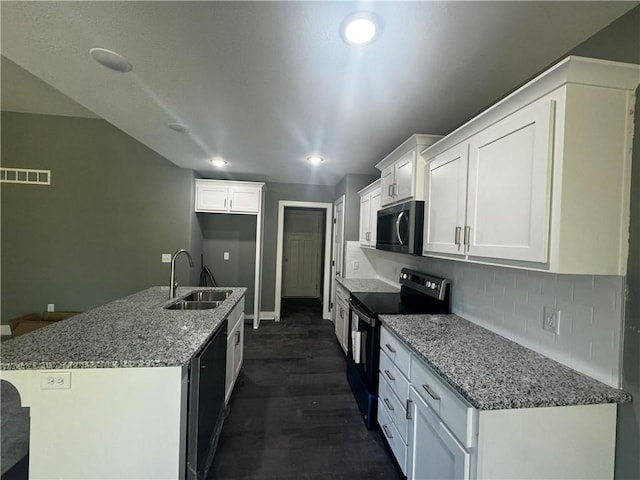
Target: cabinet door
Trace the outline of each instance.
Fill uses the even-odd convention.
[[[219,185],[208,185],[198,184],[196,187],[197,193],[196,210],[201,211],[227,211],[228,195],[228,187]]]
[[[341,301],[339,307],[341,311],[341,315],[343,316],[342,335],[342,340],[341,344],[343,349],[346,355],[348,349],[348,335],[350,335],[349,326],[350,328],[349,321],[349,308],[347,304]]]
[[[464,142],[444,152],[428,163],[425,174],[425,219],[423,248],[425,253],[433,252],[464,255],[463,239],[466,211],[468,152],[468,144]]]
[[[413,175],[415,171],[416,155],[415,149],[406,154],[395,162],[396,168],[395,177],[395,185],[393,190],[394,196],[394,201],[400,201],[415,197]]]
[[[234,384],[234,371],[235,339],[234,330],[228,334],[227,339],[226,364],[225,387],[225,403],[228,403]]]
[[[371,236],[371,194],[367,194],[360,198],[360,215],[359,238],[359,244],[362,246],[371,246],[370,240]]]
[[[260,196],[261,192],[259,188],[251,187],[245,187],[233,186],[229,188],[229,211],[234,212],[254,213],[258,213],[260,206]]]
[[[335,333],[337,338],[340,345],[345,352],[347,352],[345,334],[345,328],[348,328],[348,322],[346,321],[348,313],[344,308],[342,302],[338,301],[336,303],[336,310]]]
[[[538,262],[546,262],[548,257],[549,217],[550,205],[554,102],[547,100],[530,105],[475,135],[470,139],[467,220],[469,231],[468,255]]]
[[[470,455],[454,438],[427,404],[420,397],[412,387],[410,391],[410,402],[411,414],[407,466],[407,480],[465,480],[470,478]]]
[[[393,203],[395,200],[392,189],[394,188],[395,178],[395,163],[381,170],[381,205],[384,206]]]
[[[376,190],[371,193],[371,201],[370,238],[370,242],[369,242],[372,247],[376,247],[377,235],[377,213],[381,206],[381,190]]]
[[[233,369],[233,383],[237,379],[243,363],[244,330],[244,312],[242,314],[233,338],[234,346]]]

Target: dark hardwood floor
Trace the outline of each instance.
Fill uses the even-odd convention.
[[[230,401],[230,413],[225,422],[208,479],[273,479],[286,480],[317,479],[354,480],[402,478],[398,473],[379,433],[365,428],[347,382],[344,354],[337,343],[332,323],[321,318],[321,308],[319,300],[283,300],[281,323],[263,321],[258,330],[245,325],[245,351],[244,364]]]

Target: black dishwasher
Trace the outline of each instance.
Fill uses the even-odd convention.
[[[191,361],[189,379],[187,450],[186,479],[191,480],[198,480],[205,479],[212,462],[219,436],[225,416],[225,387],[226,367],[227,319],[224,322]]]

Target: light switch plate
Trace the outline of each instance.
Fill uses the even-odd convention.
[[[229,257],[229,252],[224,252],[223,257],[224,260],[229,260],[230,256]]]
[[[165,253],[166,254],[162,254],[162,263],[171,263],[171,254]]]
[[[55,304],[47,304],[47,312],[54,312],[55,310]]]

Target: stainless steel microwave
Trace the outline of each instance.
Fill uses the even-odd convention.
[[[404,203],[379,210],[377,216],[377,231],[376,248],[395,252],[418,255],[422,255],[424,214],[424,201],[410,201]]]

